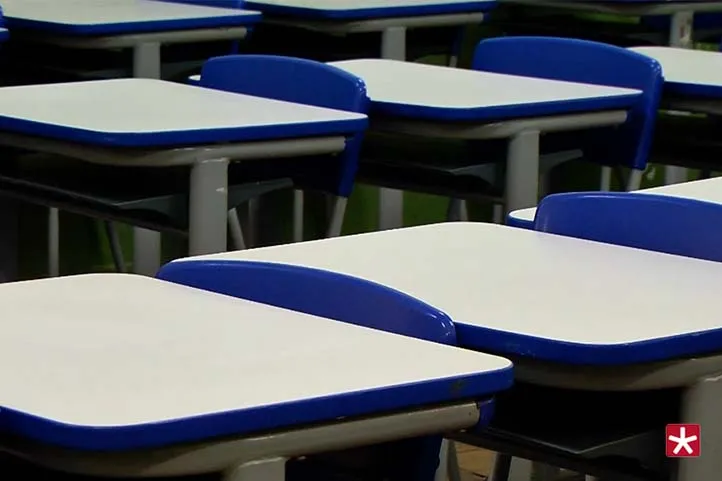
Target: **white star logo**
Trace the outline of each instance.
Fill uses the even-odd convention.
[[[699,440],[697,435],[686,436],[686,427],[680,427],[679,436],[669,435],[668,438],[669,441],[676,443],[676,445],[672,452],[676,455],[679,454],[683,448],[688,455],[692,455],[694,451],[689,443]]]

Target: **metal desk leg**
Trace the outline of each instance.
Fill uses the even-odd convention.
[[[404,202],[403,191],[385,188],[379,188],[379,199],[378,230],[382,230],[398,228],[403,226],[403,208]],[[385,59],[400,60],[406,60],[406,27],[390,27],[382,32],[381,47],[381,57]]]
[[[199,255],[223,252],[227,249],[228,172],[229,159],[215,159],[198,162],[191,168],[189,215],[189,255]]]
[[[682,48],[693,48],[693,40],[692,36],[693,30],[693,12],[689,11],[675,13],[671,17],[669,40],[670,46]],[[688,173],[686,168],[675,166],[665,166],[664,184],[667,185],[685,182],[688,180]]]
[[[700,424],[701,432],[701,456],[697,458],[682,458],[679,463],[677,481],[705,481],[719,478],[722,468],[722,425],[719,418],[719,401],[722,397],[722,373],[701,379],[694,385],[689,387],[683,396],[683,422]]]
[[[517,134],[510,139],[507,153],[506,176],[505,182],[506,214],[512,211],[536,206],[538,199],[539,165],[539,145],[540,135],[539,131],[525,131]]]
[[[161,233],[151,230],[135,227],[133,231],[134,258],[133,267],[135,273],[150,276],[154,276],[160,268],[161,262]],[[133,75],[137,78],[148,78],[159,79],[161,75],[161,46],[157,43],[143,43],[135,46],[133,52]]]
[[[271,459],[254,461],[245,463],[225,472],[222,477],[222,481],[285,481],[285,470],[286,458],[273,458]]]

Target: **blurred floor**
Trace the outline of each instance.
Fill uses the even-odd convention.
[[[462,481],[479,481],[486,480],[493,462],[493,453],[489,451],[456,442],[457,453],[461,474]]]

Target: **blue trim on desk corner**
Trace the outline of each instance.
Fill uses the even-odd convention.
[[[293,123],[285,125],[275,125],[248,127],[234,127],[218,129],[207,129],[165,132],[129,133],[108,133],[47,124],[0,115],[0,129],[9,132],[91,145],[125,148],[140,147],[178,147],[220,143],[235,143],[259,141],[283,140],[291,138],[301,138],[339,136],[349,136],[365,130],[368,124],[368,118],[304,123]]]
[[[665,81],[664,88],[664,93],[680,96],[701,98],[701,100],[708,99],[722,99],[722,85],[708,85],[698,84],[679,82]]]
[[[488,106],[472,108],[446,108],[398,104],[372,100],[372,114],[393,117],[403,117],[418,120],[424,120],[454,122],[465,122],[496,121],[558,115],[567,115],[587,113],[609,110],[629,110],[642,93],[637,94],[628,94],[611,97],[600,97],[588,99],[580,99],[531,103],[525,104],[497,106]]]
[[[280,5],[271,5],[260,2],[249,1],[244,4],[247,8],[260,10],[265,15],[273,15],[295,17],[306,19],[329,20],[343,21],[348,20],[371,20],[395,17],[414,17],[444,15],[463,13],[484,13],[496,7],[497,3],[495,0],[474,0],[456,4],[445,4],[410,6],[403,6],[372,8],[365,8],[341,10],[327,10],[303,7],[292,7]]]
[[[11,28],[25,29],[76,36],[118,35],[144,33],[161,31],[165,32],[179,30],[190,30],[227,27],[244,27],[261,22],[262,16],[261,12],[241,11],[236,15],[230,16],[154,21],[120,22],[97,24],[66,24],[10,17],[5,17],[7,25]]]
[[[509,214],[508,213],[506,221],[506,225],[510,227],[520,228],[530,230],[534,230],[534,220],[528,220],[513,216],[513,212]]]
[[[315,398],[294,403],[285,403],[218,414],[200,416],[179,420],[138,425],[109,427],[70,425],[3,407],[0,419],[5,432],[46,444],[87,451],[116,451],[140,449],[171,445],[233,435],[248,435],[284,428],[297,428],[313,423],[330,422],[346,418],[374,414],[382,414],[399,410],[476,398],[483,398],[509,388],[513,382],[513,371],[511,366],[500,370],[426,382],[421,382],[388,388]]]
[[[714,329],[702,332],[623,344],[601,345],[574,343],[536,337],[465,324],[456,321],[455,325],[459,346],[485,352],[492,352],[500,356],[511,355],[537,360],[572,365],[601,366],[617,366],[650,363],[706,354],[722,351],[722,328]]]

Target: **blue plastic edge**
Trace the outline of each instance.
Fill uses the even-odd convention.
[[[604,345],[581,344],[540,338],[455,322],[458,342],[460,346],[503,356],[510,355],[570,365],[609,366],[638,364],[659,361],[665,361],[676,358],[718,351],[722,343],[722,328],[695,333],[624,344]]]
[[[261,12],[241,11],[236,15],[230,16],[152,21],[125,22],[85,25],[56,23],[5,16],[8,27],[14,28],[32,29],[78,36],[109,35],[117,35],[156,31],[185,30],[220,27],[241,27],[255,24],[262,20]]]
[[[679,82],[665,81],[664,88],[665,93],[694,97],[717,98],[722,98],[722,86],[718,85],[705,85]]]
[[[376,329],[372,322],[358,322],[345,312],[356,300],[367,306],[372,300],[368,290],[358,291],[353,288],[371,289],[397,301],[396,305],[403,305],[404,311],[413,313],[414,321],[423,316],[429,327],[413,322],[413,333],[398,328],[392,329],[386,326],[380,330],[452,346],[457,346],[454,324],[447,314],[405,293],[381,284],[337,272],[290,264],[240,260],[187,260],[167,263],[155,275],[158,279],[220,294],[244,299],[290,310]],[[236,279],[248,279],[252,275],[255,286],[271,280],[275,290],[262,289],[262,294],[250,288],[240,291]],[[303,304],[311,299],[311,293],[304,291],[309,288],[313,290],[324,290],[324,306],[311,308]],[[326,286],[342,289],[341,293],[330,291]],[[378,313],[376,322],[380,322],[383,315]],[[290,290],[295,291],[293,295],[284,294]]]
[[[507,217],[506,221],[506,225],[512,227],[525,229],[530,230],[534,230],[534,220],[528,220],[520,218],[513,216],[513,212],[506,216]]]
[[[248,434],[283,428],[296,428],[302,425],[390,411],[457,400],[472,399],[487,396],[510,387],[513,381],[512,367],[495,371],[374,390],[370,390],[242,410],[141,425],[106,427],[71,425],[9,409],[3,407],[2,424],[3,431],[47,444],[88,451],[114,451],[140,449],[196,441],[224,436]]]
[[[513,118],[536,117],[550,115],[570,114],[582,112],[599,111],[621,109],[627,110],[631,107],[632,103],[640,94],[619,95],[621,96],[546,102],[489,107],[481,107],[466,109],[431,107],[399,104],[372,100],[372,114],[420,119],[450,121],[477,121],[500,120]]]
[[[284,125],[271,125],[251,127],[234,127],[218,129],[206,129],[164,132],[130,133],[108,133],[48,124],[4,116],[0,115],[0,130],[87,144],[120,147],[153,147],[186,146],[222,142],[232,143],[289,138],[337,135],[352,135],[367,128],[368,118],[305,123],[292,123]]]
[[[429,5],[411,6],[398,6],[383,8],[365,8],[341,10],[326,10],[314,8],[284,6],[280,5],[271,5],[260,2],[246,2],[245,7],[261,10],[265,14],[272,14],[305,18],[336,20],[355,20],[384,18],[406,16],[427,16],[460,13],[484,13],[494,8],[498,3],[494,0],[486,0],[484,1],[474,1],[455,4],[447,4],[441,3]]]

